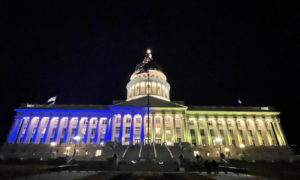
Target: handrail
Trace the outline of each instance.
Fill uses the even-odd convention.
[[[171,157],[172,159],[173,157],[173,155],[169,148],[168,148],[166,144],[164,144],[168,151]]]
[[[143,143],[141,143],[139,153],[139,158],[141,158],[141,154],[143,145]]]
[[[156,153],[155,143],[153,141],[153,145],[155,158],[157,158],[157,151]],[[150,145],[150,144],[149,143],[149,145]]]
[[[130,143],[124,152],[123,156],[121,157],[124,158],[130,146]]]

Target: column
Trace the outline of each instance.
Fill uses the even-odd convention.
[[[154,119],[155,114],[153,111],[151,114],[152,119],[151,124],[152,122],[152,129],[151,127],[152,132],[151,137],[152,135],[152,142],[156,143],[155,142],[155,132]],[[149,119],[150,121],[150,116]]]
[[[166,136],[165,123],[165,113],[164,112],[162,113],[163,123],[162,136],[162,143],[166,142]]]
[[[65,117],[60,116],[58,120],[58,122],[57,126],[56,131],[53,138],[53,142],[58,143],[57,141],[58,139],[59,133],[62,131],[60,131],[63,121],[61,120]]]
[[[146,114],[144,113],[145,114],[141,114],[141,122],[142,120],[141,124],[142,122],[141,126],[141,130],[140,141],[142,145],[145,141],[145,130],[144,123]]]
[[[177,142],[177,133],[176,135],[177,131],[176,133],[176,127],[175,116],[175,112],[172,113],[173,123],[173,135],[174,143]]]
[[[274,117],[273,119],[273,123],[272,121],[274,129],[278,140],[280,145],[280,146],[284,145],[282,141],[282,139],[279,132],[278,131],[278,130],[275,123],[276,123],[276,121]]]
[[[33,137],[32,143],[36,144],[37,142],[36,141],[39,134],[40,125],[44,117],[42,115],[41,117],[40,115],[39,120],[35,133]]]
[[[238,118],[234,117],[234,121],[237,133],[237,136],[239,144],[242,144],[242,141],[239,129],[238,128],[237,119]]]
[[[209,123],[208,116],[206,116],[204,121],[206,122],[206,132],[208,140],[208,145],[212,145],[212,141],[211,136],[209,129]]]
[[[106,121],[106,123],[105,136],[104,143],[111,141],[110,136],[110,131],[109,133],[110,129],[109,125],[110,123],[110,116],[111,118],[111,119],[115,116],[111,115],[109,116],[108,114]]]
[[[121,142],[123,144],[122,140],[123,136],[123,127],[124,129],[123,124],[124,120],[123,119],[123,115],[124,117],[123,113],[120,115],[121,117],[120,129],[119,134],[119,142]]]
[[[134,112],[132,112],[131,115],[131,120],[130,135],[130,144],[133,144],[134,138]]]
[[[116,119],[114,115],[115,114],[111,114],[110,126],[109,129],[110,129],[109,132],[109,141],[114,141],[112,142],[116,141],[113,139],[115,132],[114,126]],[[121,115],[121,119],[122,121],[122,117]]]
[[[185,115],[186,114],[182,114],[181,117],[181,121],[183,125],[183,129],[184,133],[183,132],[184,138],[184,142],[188,142],[187,134],[186,129],[185,117],[184,119]]]
[[[78,136],[79,134],[80,129],[81,125],[80,127],[81,121],[81,119],[84,119],[81,117],[82,116],[78,117],[78,123],[77,121],[76,131],[74,137]],[[77,142],[74,138],[73,143],[75,143],[76,145]]]
[[[246,123],[246,118],[244,118],[242,119],[245,125],[246,130],[249,143],[249,145],[253,145],[252,141],[252,137],[251,137],[247,122]]]
[[[217,129],[217,134],[218,138],[222,138],[220,132],[219,127],[218,118],[219,117],[215,116],[215,121]],[[222,143],[222,142],[221,141],[221,143]]]
[[[186,121],[187,133],[187,139],[188,137],[187,141],[188,140],[187,142],[192,143],[190,130],[189,123],[189,117],[186,113],[186,119],[185,123]]]
[[[199,116],[196,116],[196,127],[197,125],[196,130],[197,135],[198,143],[200,146],[202,144],[202,140],[201,133],[199,129]]]
[[[66,131],[64,136],[63,143],[66,144],[68,143],[69,132],[71,127],[70,128],[70,124],[73,118],[73,116],[69,115],[68,117],[68,121]]]
[[[264,144],[262,142],[262,138],[260,133],[259,132],[256,120],[255,116],[253,119],[255,126],[257,137],[258,137],[259,145],[260,145]]]
[[[283,130],[280,122],[275,123],[277,124],[278,130],[282,138],[283,145],[286,145],[286,139],[283,133]]]
[[[99,129],[101,117],[99,114],[97,117],[96,123],[97,121],[96,126],[95,134],[94,138],[95,136],[94,140],[94,144],[98,145],[100,143],[99,140],[99,134],[100,136]]]
[[[272,138],[270,133],[267,127],[267,122],[265,118],[266,117],[261,118],[263,119],[263,124],[265,128],[266,134],[267,132],[267,137],[269,144],[269,145],[273,145]]]
[[[88,144],[89,143],[90,133],[90,125],[92,117],[89,116],[88,119],[86,130],[84,137],[84,144]]]
[[[21,126],[23,118],[20,116],[15,116],[14,119],[15,120],[14,123],[13,128],[10,134],[10,136],[8,142],[9,143],[14,143],[18,134],[19,130],[20,130],[20,126]]]
[[[47,143],[47,138],[49,134],[49,130],[51,125],[52,119],[54,119],[50,114],[49,119],[46,129],[42,142],[42,143],[46,144],[44,143]]]
[[[28,138],[28,134],[30,130],[32,123],[32,121],[34,117],[32,115],[29,119],[28,123],[24,136],[22,138],[22,143],[24,144],[28,142],[27,140]],[[30,137],[30,134],[29,135]]]
[[[232,145],[232,139],[228,126],[228,121],[231,121],[226,118],[228,117],[225,117],[224,120],[226,127],[227,134],[228,140],[229,145]]]

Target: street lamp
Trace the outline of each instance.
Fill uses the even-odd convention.
[[[52,148],[57,144],[55,142],[51,142],[50,144],[51,148],[50,153],[52,153]]]
[[[69,154],[70,146],[66,147],[67,151],[66,152],[66,156]]]
[[[225,151],[229,159],[230,153],[229,152],[229,148],[225,148]]]
[[[217,141],[215,142],[219,142],[220,152],[221,154],[221,144],[222,140],[223,139],[219,138],[214,139]]]
[[[73,138],[76,142],[75,145],[73,156],[74,157],[76,152],[76,148],[77,142],[78,141],[80,140],[80,136],[77,136]]]
[[[245,155],[244,151],[245,145],[244,144],[240,144],[240,148],[243,149],[242,154],[242,159],[244,159],[244,153]]]

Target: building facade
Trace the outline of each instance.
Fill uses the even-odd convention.
[[[181,101],[171,101],[169,93],[171,88],[159,64],[154,61],[149,61],[149,73],[136,74],[141,63],[137,66],[127,85],[127,100],[121,101],[115,101],[110,105],[55,105],[21,104],[19,108],[15,109],[16,113],[13,124],[7,139],[1,150],[2,158],[18,157],[23,158],[46,158],[47,152],[56,152],[55,157],[70,155],[74,152],[78,157],[83,156],[105,158],[116,152],[116,144],[121,147],[136,146],[141,147],[150,143],[153,148],[160,145],[167,148],[172,158],[177,150],[172,147],[184,145],[190,150],[186,151],[181,147],[187,157],[192,157],[196,153],[206,157],[219,156],[219,152],[231,152],[231,157],[235,157],[242,152],[253,152],[251,156],[259,159],[255,149],[259,149],[261,157],[264,151],[272,150],[282,152],[278,148],[288,146],[278,116],[280,112],[275,111],[274,107],[247,107],[239,106],[235,107],[217,106],[187,106]],[[119,156],[125,156],[122,149]],[[140,149],[139,155],[140,159],[142,154]],[[160,151],[153,151],[158,155]],[[113,141],[115,145],[109,146]]]

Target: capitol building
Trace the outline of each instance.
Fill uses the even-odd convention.
[[[142,62],[137,65],[126,87],[127,91],[127,100],[114,100],[111,105],[61,105],[21,104],[19,108],[15,109],[16,114],[6,142],[1,149],[1,158],[19,158],[24,159],[37,158],[44,159],[71,156],[83,160],[104,160],[114,154],[126,160],[136,160],[150,156],[150,158],[167,160],[177,158],[181,155],[194,161],[197,153],[204,158],[219,158],[221,151],[226,157],[237,159],[242,157],[249,160],[274,159],[289,158],[292,154],[287,143],[281,124],[281,119],[278,118],[279,113],[273,106],[261,107],[223,106],[190,106],[181,101],[171,101],[170,96],[171,87],[161,67],[155,60],[148,62],[149,73],[137,73]]]

